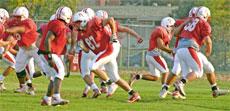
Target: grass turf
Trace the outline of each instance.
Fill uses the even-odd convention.
[[[161,85],[159,81],[155,82],[145,81],[142,80],[135,82],[133,88],[141,94],[142,100],[137,103],[127,103],[128,94],[119,88],[114,95],[110,98],[106,98],[104,93],[96,99],[91,99],[92,92],[90,92],[89,97],[85,98],[81,98],[82,91],[85,85],[84,85],[83,81],[79,75],[72,75],[68,78],[64,78],[63,85],[61,95],[64,99],[70,100],[70,104],[62,106],[55,107],[51,106],[41,106],[40,101],[44,94],[47,88],[48,80],[44,77],[37,78],[33,80],[33,82],[36,88],[36,95],[32,96],[24,94],[13,93],[14,89],[18,88],[18,83],[15,74],[10,74],[5,80],[7,90],[3,92],[0,92],[0,111],[230,111],[230,104],[229,106],[230,99],[230,95],[214,98],[211,95],[210,87],[207,80],[203,78],[192,82],[188,83],[186,87],[187,99],[185,100],[174,100],[169,96],[163,100],[158,97]],[[230,86],[229,81],[218,81],[219,86],[222,88],[229,88]],[[127,80],[128,78],[127,73],[122,76]],[[95,80],[98,81],[98,79]]]

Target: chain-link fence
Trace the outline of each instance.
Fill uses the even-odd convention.
[[[118,59],[119,66],[122,67],[128,68],[133,67],[140,67],[144,68],[147,67],[145,59],[145,54],[149,44],[149,41],[150,35],[154,27],[155,26],[147,25],[137,25],[127,24],[123,24],[123,26],[126,26],[134,30],[144,38],[144,42],[143,43],[139,45],[136,43],[136,39],[131,37],[131,35],[124,33],[119,34],[120,37],[123,38],[121,42],[122,46]],[[221,37],[224,39],[222,40],[213,40],[213,52],[210,58],[208,58],[212,63],[217,71],[230,71],[230,44],[229,42],[224,40],[226,34],[221,34],[221,32],[219,32]],[[173,46],[175,42],[175,36],[171,42],[170,46]],[[172,65],[171,62],[166,60],[170,67]]]
[[[145,59],[145,57],[146,51],[149,45],[149,40],[151,33],[155,26],[153,25],[142,25],[128,24],[129,23],[120,25],[128,27],[134,30],[140,35],[142,36],[144,40],[142,44],[137,44],[136,39],[130,35],[126,33],[119,33],[119,37],[121,38],[121,42],[122,46],[120,52],[120,53],[117,59],[118,61],[119,67],[124,68],[130,68],[135,67],[146,68],[147,66]],[[225,40],[225,36],[228,36],[228,34],[225,34],[221,32],[218,32],[221,38],[224,38],[220,40],[213,40],[213,52],[211,57],[209,58],[208,58],[212,63],[217,71],[230,71],[230,42]],[[38,28],[41,23],[45,23],[48,21],[46,20],[36,20],[36,22],[38,26]],[[170,46],[173,46],[175,42],[175,36],[171,42]],[[166,60],[170,67],[172,65],[171,62]]]

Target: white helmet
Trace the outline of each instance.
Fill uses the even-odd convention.
[[[72,22],[76,22],[80,21],[81,23],[80,24],[80,28],[81,30],[85,28],[89,20],[90,20],[86,13],[85,13],[81,11],[76,13],[75,13],[72,18]]]
[[[108,17],[108,13],[106,11],[102,10],[98,10],[96,13],[96,17],[97,16],[103,19],[107,19]]]
[[[14,10],[12,15],[15,16],[21,16],[22,18],[22,20],[24,20],[28,18],[29,16],[29,12],[27,8],[25,7],[18,7],[15,9]]]
[[[57,19],[61,19],[65,21],[67,23],[69,23],[71,19],[72,15],[72,12],[70,8],[68,7],[64,7],[66,6],[62,7],[59,7],[56,12],[56,17]]]
[[[50,18],[49,20],[52,21],[52,20],[56,19],[56,14],[53,14]]]
[[[206,22],[208,19],[211,15],[210,11],[207,7],[203,6],[199,7],[201,8],[198,8],[196,15],[196,16],[205,20]]]
[[[169,28],[175,24],[175,20],[173,18],[169,17],[166,17],[162,19],[161,22],[161,26],[162,26],[168,30]]]
[[[10,18],[9,17],[9,14],[5,9],[1,8],[0,9],[0,22],[3,23],[7,20],[6,19]]]
[[[89,8],[84,8],[82,11],[87,14],[87,16],[90,18],[88,19],[92,19],[95,15],[95,13],[93,9]]]
[[[195,17],[198,9],[198,7],[193,7],[189,12],[189,17]]]

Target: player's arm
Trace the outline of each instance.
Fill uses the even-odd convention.
[[[11,43],[8,41],[6,41],[0,40],[0,47],[4,47],[8,45],[9,44]]]
[[[113,17],[111,17],[107,19],[103,19],[102,25],[104,26],[109,25],[111,29],[112,33],[112,34],[116,34],[116,30],[117,32],[115,21]]]
[[[77,31],[73,30],[71,32],[71,46],[70,53],[75,53],[76,48],[75,45],[76,47],[77,35]]]
[[[17,55],[17,52],[19,52],[12,47],[10,47],[9,52],[13,54],[13,55]]]
[[[54,41],[55,35],[52,31],[48,31],[47,36],[46,34],[45,44],[45,48],[48,53],[52,52],[51,51],[51,43],[53,39]]]
[[[24,33],[26,30],[27,29],[23,26],[16,26],[8,28],[4,31],[7,33],[13,34],[18,33]]]
[[[138,43],[141,43],[143,40],[141,36],[136,32],[134,30],[127,27],[126,27],[119,25],[118,24],[117,31],[120,32],[125,32],[131,35],[136,38]]]
[[[159,36],[157,39],[157,47],[160,49],[169,53],[172,53],[173,51],[173,50],[166,46],[165,46],[163,41]]]
[[[107,19],[103,19],[102,24],[104,26],[109,25],[111,29],[112,33],[112,37],[111,35],[110,40],[112,42],[117,42],[117,37],[116,33],[117,31],[115,21],[113,17],[111,17]]]
[[[78,40],[78,45],[84,52],[88,53],[89,51],[89,50],[84,44],[82,40],[80,40],[79,42]]]
[[[207,36],[206,38],[205,36],[204,43],[206,46],[206,51],[205,49],[206,56],[210,56],[212,51],[212,41],[210,37],[211,36]]]
[[[190,22],[191,20],[192,19],[188,19],[180,25],[174,29],[174,34],[175,36],[179,36],[179,35],[186,24]]]

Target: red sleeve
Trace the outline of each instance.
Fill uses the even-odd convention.
[[[164,38],[163,33],[161,28],[156,28],[155,33],[155,37],[157,38],[160,37],[163,41],[163,36]]]
[[[5,29],[4,30],[4,25],[2,24],[0,24],[0,35],[2,35],[3,34]]]
[[[208,22],[206,22],[204,21],[201,27],[201,35],[203,38],[211,35],[211,27]]]

